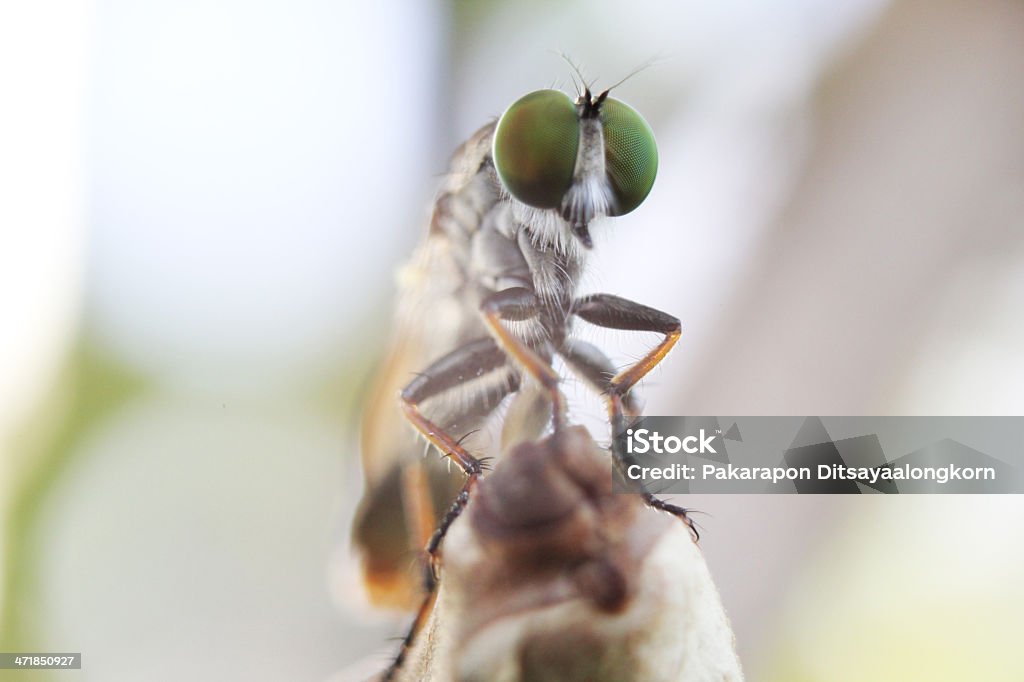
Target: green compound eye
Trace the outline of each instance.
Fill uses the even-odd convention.
[[[574,104],[568,96],[556,90],[539,90],[520,98],[506,110],[499,121],[494,135],[493,156],[498,175],[509,193],[523,203],[539,208],[558,208],[572,183],[579,142],[579,122]]]
[[[640,114],[621,101],[608,98],[602,104],[600,116],[602,122],[605,146],[606,170],[616,203],[608,215],[623,215],[632,211],[642,203],[651,190],[657,173],[658,157],[653,131]]]

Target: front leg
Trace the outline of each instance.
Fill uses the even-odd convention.
[[[481,310],[485,323],[500,347],[534,378],[549,395],[552,407],[554,428],[557,430],[566,425],[566,412],[565,401],[559,389],[559,377],[548,360],[542,357],[525,342],[516,336],[503,322],[508,321],[523,321],[535,318],[541,313],[541,302],[534,292],[524,287],[514,287],[490,294],[482,303]]]
[[[573,310],[574,314],[591,323],[606,328],[631,331],[648,331],[664,334],[662,341],[637,362],[607,380],[603,387],[613,434],[612,451],[616,464],[623,476],[628,463],[624,454],[619,449],[617,435],[626,429],[626,409],[635,417],[635,408],[628,394],[633,386],[663,360],[681,335],[681,324],[679,319],[653,308],[609,294],[594,294],[578,299]],[[605,362],[603,356],[592,351],[583,354],[580,347],[566,346],[565,358],[591,376],[592,385],[600,386]],[[645,490],[642,497],[650,507],[668,512],[682,519],[688,526],[696,540],[700,535],[685,508],[663,501]]]
[[[622,397],[652,369],[664,359],[681,335],[681,324],[678,318],[650,307],[609,294],[591,294],[580,299],[574,304],[573,313],[588,322],[606,328],[631,331],[649,331],[663,334],[663,340],[641,359],[612,378],[610,382],[612,391]]]

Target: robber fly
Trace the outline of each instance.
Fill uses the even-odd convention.
[[[592,243],[589,225],[597,218],[628,214],[645,200],[655,180],[658,158],[653,132],[645,120],[627,104],[584,86],[576,100],[557,90],[540,90],[521,97],[497,121],[484,126],[457,150],[433,209],[427,237],[399,276],[400,298],[394,342],[367,406],[362,437],[365,490],[353,531],[371,602],[409,608],[422,592],[410,549],[436,554],[444,529],[464,505],[483,466],[461,439],[476,430],[509,398],[505,423],[538,424],[536,419],[513,420],[512,414],[535,415],[542,408],[541,428],[563,429],[567,413],[552,360],[558,354],[569,368],[604,397],[614,426],[636,409],[629,390],[667,355],[681,333],[677,317],[606,293],[577,297],[577,285]],[[661,333],[661,341],[637,362],[619,373],[598,349],[571,336],[574,317],[607,328]],[[466,474],[460,482],[423,456],[423,446],[406,427],[407,423]],[[648,496],[650,504],[685,516],[685,511]],[[520,439],[537,437],[522,426]]]

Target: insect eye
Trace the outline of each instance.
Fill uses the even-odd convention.
[[[630,212],[640,205],[650,192],[656,176],[658,163],[658,154],[653,132],[648,124],[639,113],[621,101],[608,98],[602,105],[601,116],[605,146],[606,171],[615,201],[609,215],[622,215]]]
[[[512,196],[526,204],[539,208],[557,208],[572,184],[579,142],[579,124],[575,106],[568,96],[556,90],[539,90],[521,97],[507,109],[499,121],[494,135],[493,154],[496,169],[503,184]]]

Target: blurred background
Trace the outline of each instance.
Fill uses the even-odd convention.
[[[772,2],[537,1],[417,2],[45,0],[0,5],[0,616],[0,651],[82,651],[82,671],[32,674],[35,680],[322,680],[384,665],[406,620],[370,610],[362,600],[346,533],[360,487],[356,441],[361,393],[388,334],[395,269],[425,233],[428,205],[453,147],[522,94],[543,87],[572,88],[565,51],[600,88],[651,62],[615,91],[647,117],[658,137],[662,165],[652,196],[633,214],[595,226],[596,249],[584,289],[609,291],[672,312],[684,321],[684,340],[642,388],[649,414],[1021,414],[1024,396],[1024,4],[1011,0],[776,0]],[[751,680],[1021,680],[1024,666],[1016,647],[1024,621],[1024,504],[1019,497],[707,496],[684,501],[701,510],[702,541]],[[594,337],[623,362],[653,340],[603,331]],[[570,383],[580,419],[599,411]]]

